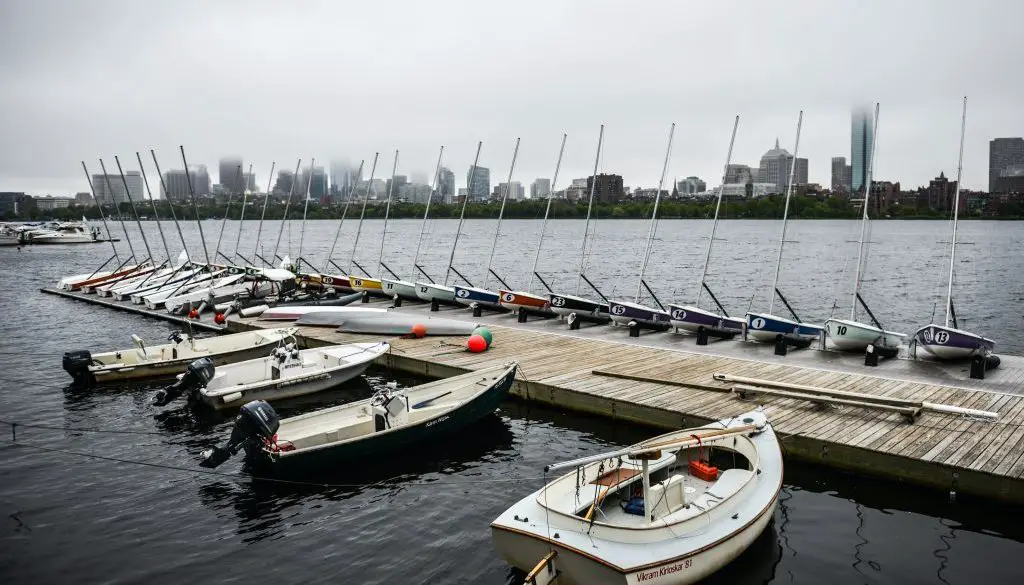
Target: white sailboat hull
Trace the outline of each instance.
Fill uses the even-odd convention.
[[[454,287],[436,284],[426,283],[422,283],[416,282],[416,295],[422,300],[429,302],[436,299],[440,302],[451,303],[455,303],[455,292]]]
[[[868,345],[873,345],[886,348],[899,348],[907,334],[886,331],[860,322],[841,319],[828,319],[824,326],[827,341],[833,348],[844,351],[865,351]]]
[[[416,294],[417,286],[415,283],[403,280],[381,279],[382,288],[383,292],[389,296],[398,295],[403,299],[412,300],[421,300],[419,296]]]

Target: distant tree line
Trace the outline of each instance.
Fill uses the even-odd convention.
[[[825,198],[797,195],[791,199],[789,214],[792,219],[856,219],[860,217],[860,208],[847,199],[836,197]],[[760,198],[723,201],[719,216],[724,219],[780,219],[786,202],[782,195]],[[715,200],[703,201],[668,199],[660,202],[658,216],[663,219],[705,219],[713,217]],[[592,217],[604,219],[649,219],[653,210],[654,201],[624,201],[617,203],[594,203]],[[3,219],[37,220],[48,219],[74,220],[83,217],[97,221],[100,217],[98,207],[70,207],[54,210],[33,209],[27,217],[8,217],[4,214]],[[508,201],[504,217],[511,219],[541,219],[544,215],[547,200]],[[585,218],[587,211],[587,203],[556,200],[551,204],[550,217],[554,219]],[[311,201],[307,213],[307,219],[340,219],[345,212],[345,204],[322,205]],[[898,208],[887,210],[887,216],[900,219],[944,219],[946,214],[928,209]],[[466,208],[466,218],[496,218],[501,205],[491,202],[470,202]],[[426,205],[419,203],[397,202],[391,205],[391,218],[422,218]],[[435,218],[459,218],[461,204],[436,204],[431,204],[430,217]],[[221,219],[225,212],[225,205],[202,202],[197,210],[201,219]],[[1005,206],[995,219],[1024,219],[1024,205]],[[174,203],[174,213],[179,220],[194,220],[195,212],[190,204]],[[266,208],[266,220],[280,220],[284,215],[285,205],[273,203]],[[263,210],[262,201],[248,204],[246,211],[246,220],[258,220]],[[385,205],[379,203],[367,205],[365,217],[375,219],[384,217]],[[170,220],[170,202],[157,201],[157,210],[161,219]],[[362,207],[361,202],[352,202],[348,207],[346,217],[358,219]],[[136,206],[141,217],[153,219],[152,210],[147,202]],[[291,205],[288,215],[290,219],[301,219],[303,212],[302,205]],[[241,206],[235,203],[229,212],[230,218],[237,220],[241,217]],[[122,202],[119,212],[126,218],[133,218],[130,205]],[[115,211],[113,206],[104,206],[105,213],[109,216]]]

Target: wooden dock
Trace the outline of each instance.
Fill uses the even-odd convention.
[[[301,327],[299,336],[311,346],[386,338],[393,348],[381,365],[426,377],[443,377],[515,360],[521,365],[513,393],[524,399],[666,429],[676,429],[734,416],[763,405],[788,457],[947,491],[1024,504],[1024,358],[1009,356],[983,380],[970,380],[966,366],[907,359],[886,360],[874,369],[863,365],[863,356],[803,349],[783,357],[774,355],[771,346],[737,341],[721,341],[697,347],[692,336],[650,332],[630,339],[625,328],[587,327],[575,332],[556,320],[537,320],[522,324],[506,313],[473,318],[468,310],[450,309],[431,314],[425,305],[413,304],[396,310],[424,315],[438,315],[486,324],[495,335],[491,349],[478,355],[465,351],[462,337],[413,339],[336,333],[332,328]],[[762,394],[750,402],[729,391],[732,384],[713,379],[717,373],[919,401],[933,402],[999,412],[997,422],[926,412],[911,424],[900,413],[851,407],[822,406],[803,400]],[[277,323],[233,318],[227,323],[230,331],[282,325]],[[98,300],[73,293],[84,300]]]

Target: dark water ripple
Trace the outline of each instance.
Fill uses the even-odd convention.
[[[8,428],[0,424],[0,583],[177,583],[186,582],[517,583],[522,575],[503,564],[490,545],[488,523],[512,502],[542,485],[542,465],[646,438],[650,431],[510,401],[500,412],[460,436],[369,467],[341,467],[311,479],[323,485],[292,485],[113,462],[12,446]],[[785,490],[773,524],[738,561],[709,581],[715,583],[976,583],[1019,583],[1024,532],[1014,520],[1019,510],[963,500],[950,504],[943,495],[851,477],[816,467],[787,465]],[[198,452],[223,438],[231,423],[223,416],[195,417],[179,410],[156,414],[148,403],[154,384],[82,393],[65,389],[67,378],[59,366],[60,353],[72,348],[120,348],[132,332],[156,341],[175,329],[171,325],[37,293],[61,275],[102,260],[109,246],[0,249],[0,316],[0,419],[64,427],[119,429],[138,433],[115,434],[20,428],[17,437],[22,444],[196,470]],[[865,282],[869,302],[887,325],[907,332],[926,321],[945,286],[947,224],[939,222],[878,222],[873,226],[871,264]],[[957,310],[969,326],[996,339],[1002,352],[1024,353],[1024,338],[1017,327],[997,327],[1021,323],[1024,230],[1016,223],[963,222],[962,260],[958,264]],[[794,222],[781,287],[810,320],[827,318],[845,261],[850,279],[856,222]],[[723,302],[740,314],[770,276],[774,222],[724,222],[710,279]],[[707,222],[662,222],[648,279],[663,298],[693,296]],[[619,295],[631,292],[646,230],[643,222],[602,222],[589,271]],[[526,283],[538,222],[506,222],[496,258],[497,270],[516,285]],[[416,380],[377,370],[364,379],[323,395],[281,405],[285,415],[362,398],[387,381],[414,384]],[[556,222],[545,249],[564,251],[570,260],[542,257],[541,272],[568,286],[578,250],[582,221]],[[481,274],[493,222],[468,222],[457,263],[471,278]],[[407,269],[419,222],[389,223],[387,263]],[[428,236],[426,264],[435,275],[446,263],[454,222],[437,222]],[[306,235],[307,257],[323,258],[337,224],[315,222]],[[365,224],[359,262],[373,265],[381,221]],[[346,264],[354,222],[342,237],[337,261]],[[267,225],[264,241],[272,245],[277,228]],[[297,221],[292,239],[293,256],[298,244]],[[227,474],[239,470],[237,461],[225,466]],[[217,230],[205,229],[212,248]],[[195,226],[183,226],[190,238]]]

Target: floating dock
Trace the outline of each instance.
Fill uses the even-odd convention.
[[[514,360],[521,364],[513,394],[524,399],[663,429],[685,428],[741,414],[763,404],[787,457],[896,481],[1009,502],[1024,503],[1024,357],[1003,356],[1001,367],[987,372],[984,380],[970,379],[969,365],[900,358],[882,360],[877,367],[865,367],[863,355],[793,348],[786,356],[775,356],[772,345],[738,341],[712,341],[706,346],[695,345],[696,336],[649,332],[631,338],[626,328],[586,325],[572,332],[563,321],[538,319],[520,324],[512,314],[486,314],[474,319],[468,309],[445,309],[431,314],[428,305],[409,303],[395,310],[424,316],[442,316],[484,324],[493,331],[494,342],[488,351],[476,354],[465,351],[462,338],[429,337],[418,339],[346,334],[325,327],[300,327],[299,337],[311,346],[381,339],[391,342],[392,351],[378,361],[384,366],[425,377],[446,377]],[[737,384],[715,379],[715,374],[829,389],[873,396],[944,404],[999,413],[998,421],[923,411],[911,422],[898,410],[818,403],[781,394],[747,394],[748,400],[732,390]],[[277,327],[283,323],[231,316],[226,327],[232,331]],[[43,289],[49,293],[110,306],[127,304],[87,295]],[[183,320],[163,312],[132,308],[133,312],[175,321]],[[391,301],[373,301],[370,306],[389,306]]]

